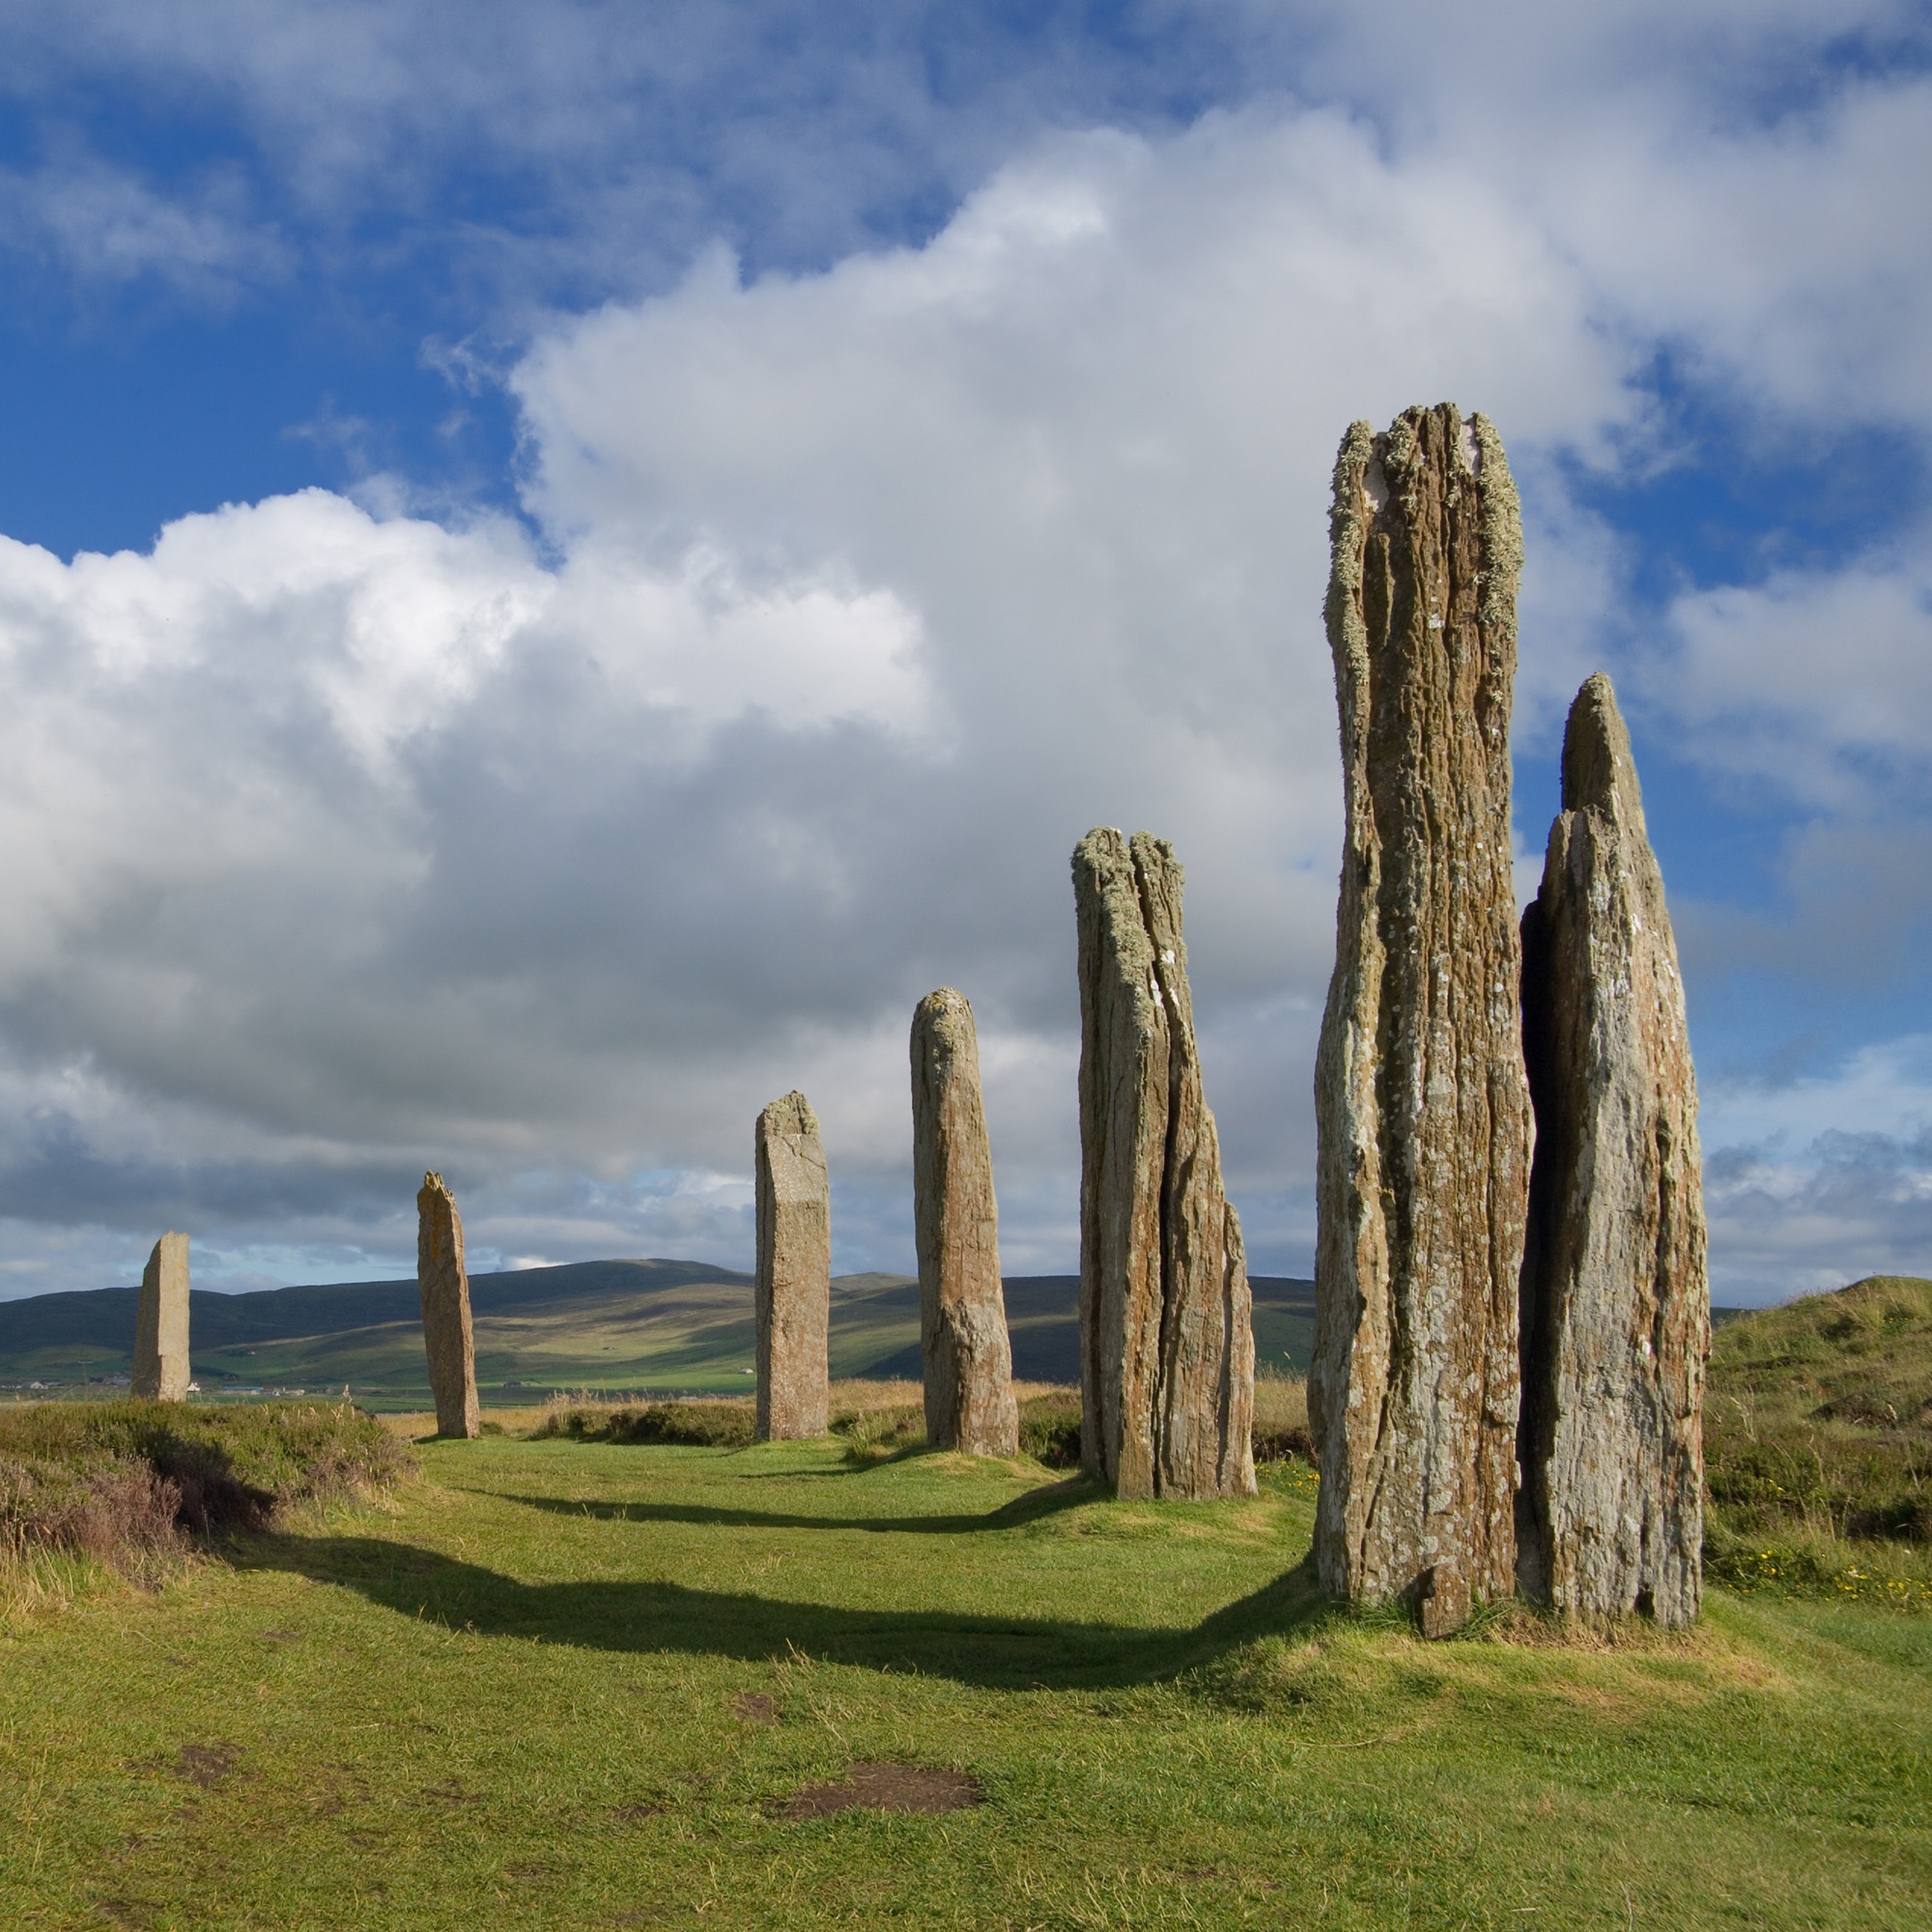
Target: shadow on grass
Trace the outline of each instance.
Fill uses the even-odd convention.
[[[752,1509],[648,1501],[612,1502],[538,1496],[503,1491],[477,1492],[497,1500],[554,1514],[605,1521],[664,1522],[723,1527],[850,1531],[886,1534],[960,1534],[1016,1528],[1107,1495],[1105,1489],[1084,1476],[1037,1487],[987,1513],[921,1516],[835,1517],[757,1511]],[[852,1471],[826,1472],[840,1476]]]
[[[1319,1597],[1311,1559],[1189,1629],[1144,1629],[1091,1622],[981,1616],[939,1611],[872,1610],[696,1589],[664,1582],[600,1580],[532,1584],[416,1546],[376,1537],[305,1537],[271,1533],[235,1540],[224,1554],[239,1569],[280,1571],[349,1588],[397,1614],[484,1635],[563,1643],[620,1653],[678,1652],[761,1662],[802,1652],[815,1660],[936,1676],[981,1688],[1048,1689],[1120,1687],[1173,1678],[1255,1636],[1311,1626],[1337,1613]]]

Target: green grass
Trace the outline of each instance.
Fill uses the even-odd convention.
[[[1841,1597],[1877,1597],[1932,1606],[1932,1280],[1875,1276],[1833,1293],[1812,1296],[1735,1321],[1714,1334],[1705,1417],[1710,1509],[1706,1544],[1707,1570],[1742,1588],[1800,1589]]]
[[[29,1926],[1921,1926],[1932,1918],[1932,1616],[1716,1591],[1697,1633],[1579,1647],[1513,1610],[1459,1641],[1425,1647],[1401,1618],[1352,1620],[1315,1602],[1305,1569],[1315,1485],[1305,1463],[1273,1465],[1252,1503],[1122,1505],[1035,1466],[919,1453],[854,1462],[840,1443],[717,1449],[522,1440],[420,1444],[425,1481],[226,1546],[159,1591],[103,1590],[54,1618],[18,1615],[0,1636],[0,1922]],[[852,1811],[801,1824],[781,1815],[792,1794],[857,1762],[952,1767],[979,1781],[984,1803],[942,1817]]]
[[[423,1476],[370,1505],[300,1499],[312,1452],[232,1411],[174,1411],[286,1504],[277,1524],[127,1584],[48,1555],[0,1619],[0,1923],[43,1926],[1165,1926],[1917,1927],[1932,1921],[1932,1614],[1918,1489],[1932,1408],[1932,1284],[1888,1279],[1734,1322],[1719,1333],[1710,1380],[1712,1588],[1693,1633],[1569,1634],[1515,1605],[1485,1612],[1458,1641],[1425,1646],[1402,1614],[1352,1617],[1317,1600],[1307,1563],[1317,1479],[1305,1460],[1266,1462],[1259,1499],[1205,1505],[1121,1504],[1055,1469],[923,1453],[917,1385],[880,1381],[834,1390],[838,1435],[824,1444],[743,1445],[745,1403],[504,1412],[481,1442],[418,1442]],[[983,1802],[940,1817],[863,1810],[793,1822],[794,1796],[878,1763],[964,1773]],[[0,1462],[152,1453],[150,1405],[0,1413]],[[1306,1424],[1298,1382],[1259,1386],[1256,1438],[1280,1453]],[[1077,1400],[1030,1390],[1031,1446],[1064,1453]]]

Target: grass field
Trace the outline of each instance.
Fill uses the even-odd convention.
[[[876,1460],[847,1442],[714,1450],[526,1439],[505,1435],[418,1447],[423,1473],[381,1507],[338,1508],[218,1547],[157,1590],[96,1589],[55,1615],[16,1613],[0,1637],[0,1922],[29,1926],[1916,1926],[1932,1922],[1932,1618],[1872,1605],[1711,1592],[1709,1616],[1690,1636],[1572,1646],[1519,1610],[1451,1643],[1424,1646],[1399,1617],[1356,1621],[1314,1602],[1304,1568],[1316,1484],[1305,1463],[1272,1465],[1252,1503],[1122,1505],[1043,1469],[921,1453]],[[955,1774],[977,1802],[940,1815],[832,1807],[842,1795],[943,1790],[857,1765]]]

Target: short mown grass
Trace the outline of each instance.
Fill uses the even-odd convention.
[[[315,1504],[267,1530],[217,1538],[160,1590],[121,1585],[0,1633],[0,1922],[34,1926],[514,1927],[1721,1926],[1916,1927],[1932,1920],[1932,1616],[1715,1589],[1696,1632],[1583,1637],[1507,1607],[1457,1641],[1425,1646],[1402,1616],[1353,1618],[1318,1601],[1306,1566],[1315,1487],[1305,1462],[1267,1463],[1253,1501],[1124,1504],[1041,1465],[915,1451],[853,1458],[851,1441],[708,1447],[519,1435],[535,1414],[482,1441],[419,1443],[422,1477],[371,1503]],[[931,1817],[803,1803],[861,1765],[944,1771],[981,1802]]]

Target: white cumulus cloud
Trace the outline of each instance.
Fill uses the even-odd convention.
[[[413,1175],[433,1163],[457,1179],[481,1247],[525,1258],[746,1240],[741,1184],[755,1108],[802,1084],[826,1121],[846,1261],[907,1258],[905,1030],[913,1001],[948,981],[977,1004],[1011,1265],[1070,1264],[1075,1019],[1067,852],[1094,822],[1167,834],[1189,870],[1188,934],[1211,1097],[1264,1269],[1306,1262],[1313,1040],[1331,955],[1340,810],[1331,672],[1321,629],[1329,465],[1346,423],[1449,397],[1496,420],[1525,491],[1522,704],[1543,735],[1582,674],[1625,648],[1605,609],[1625,563],[1565,479],[1662,451],[1641,384],[1662,345],[1702,358],[1788,417],[1848,407],[1828,338],[1862,301],[1878,409],[1916,410],[1908,327],[1921,310],[1915,247],[1846,207],[1918,151],[1904,87],[1857,89],[1804,128],[1690,128],[1681,97],[1636,81],[1627,129],[1579,110],[1568,148],[1527,109],[1519,129],[1415,112],[1397,130],[1337,109],[1258,104],[1158,138],[1107,129],[1037,140],[995,171],[924,244],[852,253],[814,272],[746,274],[721,246],[666,294],[548,320],[514,369],[526,515],[441,525],[315,492],[178,520],[148,554],[59,558],[0,543],[0,836],[13,897],[0,960],[1,1206],[16,1252],[76,1267],[73,1230],[189,1222],[240,1276],[271,1252],[403,1260]],[[1654,708],[1685,737],[1724,722],[1741,767],[1807,759],[1820,787],[1864,752],[1915,758],[1924,593],[1910,564],[1783,576],[1681,599],[1667,639],[1684,673]],[[1837,256],[1784,263],[1763,214],[1779,200]],[[1833,625],[1859,647],[1834,675],[1806,656],[1806,639]],[[1703,258],[1727,265],[1715,291],[1686,286]]]

